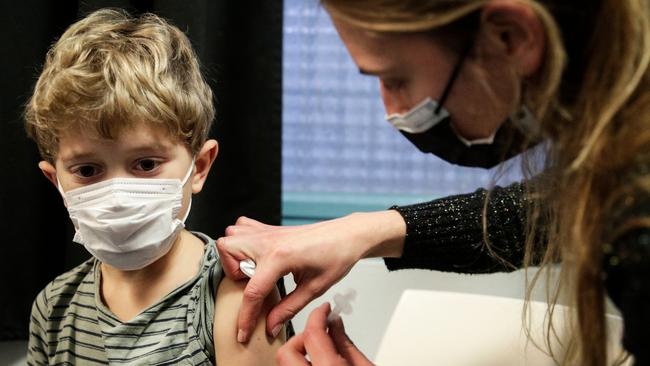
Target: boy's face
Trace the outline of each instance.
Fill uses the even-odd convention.
[[[39,166],[44,173],[55,185],[59,182],[64,192],[113,178],[134,178],[183,179],[192,164],[192,154],[185,144],[171,137],[164,128],[142,123],[123,131],[117,139],[111,140],[90,137],[82,132],[70,132],[60,136],[57,156],[54,165],[44,161],[40,162]],[[199,192],[202,188],[212,163],[216,156],[218,147],[215,140],[208,140],[195,158],[195,167],[184,187],[183,202],[179,217],[185,214],[191,194]]]

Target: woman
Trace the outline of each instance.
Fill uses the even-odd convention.
[[[575,335],[564,364],[605,365],[604,296],[609,295],[624,315],[624,346],[639,366],[650,361],[645,341],[650,324],[650,167],[650,4],[645,0],[562,1],[558,0],[410,0],[362,1],[326,0],[322,2],[360,72],[378,76],[389,121],[424,152],[430,152],[456,164],[489,167],[540,142],[546,150],[543,172],[519,184],[373,213],[360,213],[321,223],[297,227],[272,227],[243,217],[217,242],[229,277],[242,278],[237,261],[250,257],[257,262],[257,273],[248,284],[240,311],[238,340],[246,341],[261,302],[278,278],[292,271],[298,288],[271,311],[267,318],[267,332],[277,335],[278,327],[348,272],[360,258],[383,256],[389,269],[420,268],[469,273],[486,273],[539,265],[547,270],[551,263],[562,262],[561,288],[571,292],[576,311]],[[304,333],[294,338],[278,354],[279,361],[291,365],[309,354],[314,365],[334,360],[343,364],[363,364],[367,362],[345,338],[341,322],[335,322],[326,334],[327,306],[314,311]],[[548,300],[554,305],[560,290]]]

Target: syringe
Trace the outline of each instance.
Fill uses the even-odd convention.
[[[329,315],[328,314],[327,322],[329,323],[342,314],[348,315],[352,314],[352,308],[351,303],[356,297],[356,292],[353,288],[349,288],[342,293],[335,294],[333,299],[334,305]]]

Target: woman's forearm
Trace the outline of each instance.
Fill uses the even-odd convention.
[[[349,216],[358,222],[354,223],[363,229],[360,240],[365,246],[360,258],[385,257],[398,258],[402,255],[406,233],[406,224],[402,216],[395,210],[382,211],[365,213],[356,213]]]

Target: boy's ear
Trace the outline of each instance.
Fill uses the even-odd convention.
[[[46,177],[50,181],[54,184],[54,186],[58,188],[58,180],[56,174],[56,168],[50,163],[46,161],[40,161],[38,165],[38,166]]]
[[[218,153],[218,144],[216,140],[212,139],[206,141],[195,159],[195,172],[192,181],[192,193],[199,193],[202,189],[211,167]]]

